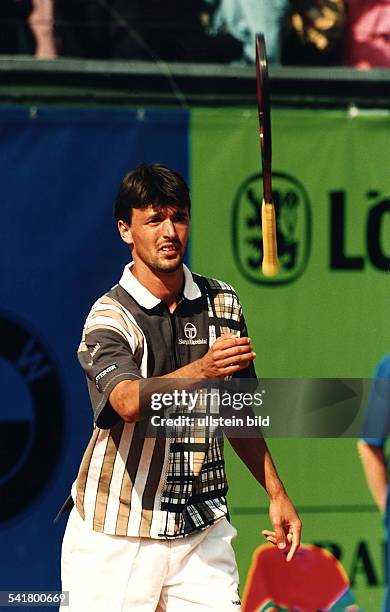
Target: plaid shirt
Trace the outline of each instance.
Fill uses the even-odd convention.
[[[80,515],[94,530],[114,535],[160,538],[180,537],[207,526],[227,514],[226,494],[228,489],[225,471],[222,436],[205,427],[201,432],[189,426],[167,435],[147,436],[149,424],[147,417],[136,423],[125,423],[110,406],[109,395],[119,381],[142,379],[164,375],[203,356],[221,333],[233,330],[238,336],[247,334],[239,300],[229,284],[194,275],[184,266],[185,285],[182,299],[173,314],[131,274],[131,264],[125,268],[119,284],[97,301],[87,317],[78,354],[79,360],[86,373],[95,422],[93,434],[84,454],[72,494]],[[209,412],[213,408],[196,406],[196,411]],[[246,374],[255,377],[252,365]]]

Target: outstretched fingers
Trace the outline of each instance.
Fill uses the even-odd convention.
[[[292,526],[289,535],[291,539],[291,547],[287,555],[286,559],[288,562],[292,560],[296,552],[299,547],[301,538],[301,528],[297,526]]]
[[[301,537],[301,527],[300,523],[295,525],[291,525],[289,531],[285,534],[281,535],[280,531],[275,527],[275,531],[269,530],[262,530],[262,534],[266,539],[267,541],[280,549],[284,549],[288,544],[290,547],[286,557],[286,561],[289,562],[294,558],[295,554],[298,549],[300,545]]]
[[[277,542],[276,535],[274,531],[266,530],[262,530],[262,534],[267,540],[268,541],[276,546]],[[289,532],[286,536],[287,544],[291,544],[293,537],[294,536],[290,533]]]

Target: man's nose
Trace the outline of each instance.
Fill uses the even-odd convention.
[[[176,231],[174,223],[169,219],[164,220],[163,228],[163,232],[165,236],[172,237],[176,235]]]

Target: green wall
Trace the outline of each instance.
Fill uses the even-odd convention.
[[[268,283],[254,264],[259,255],[258,244],[260,229],[255,221],[256,201],[261,201],[260,161],[257,113],[245,110],[200,109],[192,112],[191,176],[193,205],[193,226],[191,256],[192,270],[231,282],[239,294],[257,354],[257,375],[265,377],[370,377],[380,356],[389,351],[390,339],[390,115],[386,112],[358,112],[314,110],[275,110],[272,115],[274,189],[279,205],[279,224],[282,246],[280,284]],[[369,496],[356,451],[356,440],[274,440],[269,441],[279,470],[304,522],[304,543],[331,543],[339,547],[346,570],[355,580],[354,592],[368,612],[379,610],[383,586],[382,547],[383,534],[380,517]],[[232,518],[239,531],[236,548],[243,584],[253,551],[261,541],[260,530],[268,524],[266,497],[236,458],[228,451]]]

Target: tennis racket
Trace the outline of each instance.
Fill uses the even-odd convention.
[[[272,195],[272,175],[271,164],[272,158],[271,135],[270,104],[269,97],[267,60],[264,36],[261,33],[256,35],[256,67],[257,95],[259,122],[261,158],[262,168],[263,193],[262,208],[262,230],[263,252],[262,271],[265,276],[273,276],[277,274],[279,267],[277,256],[276,223],[275,210]]]

